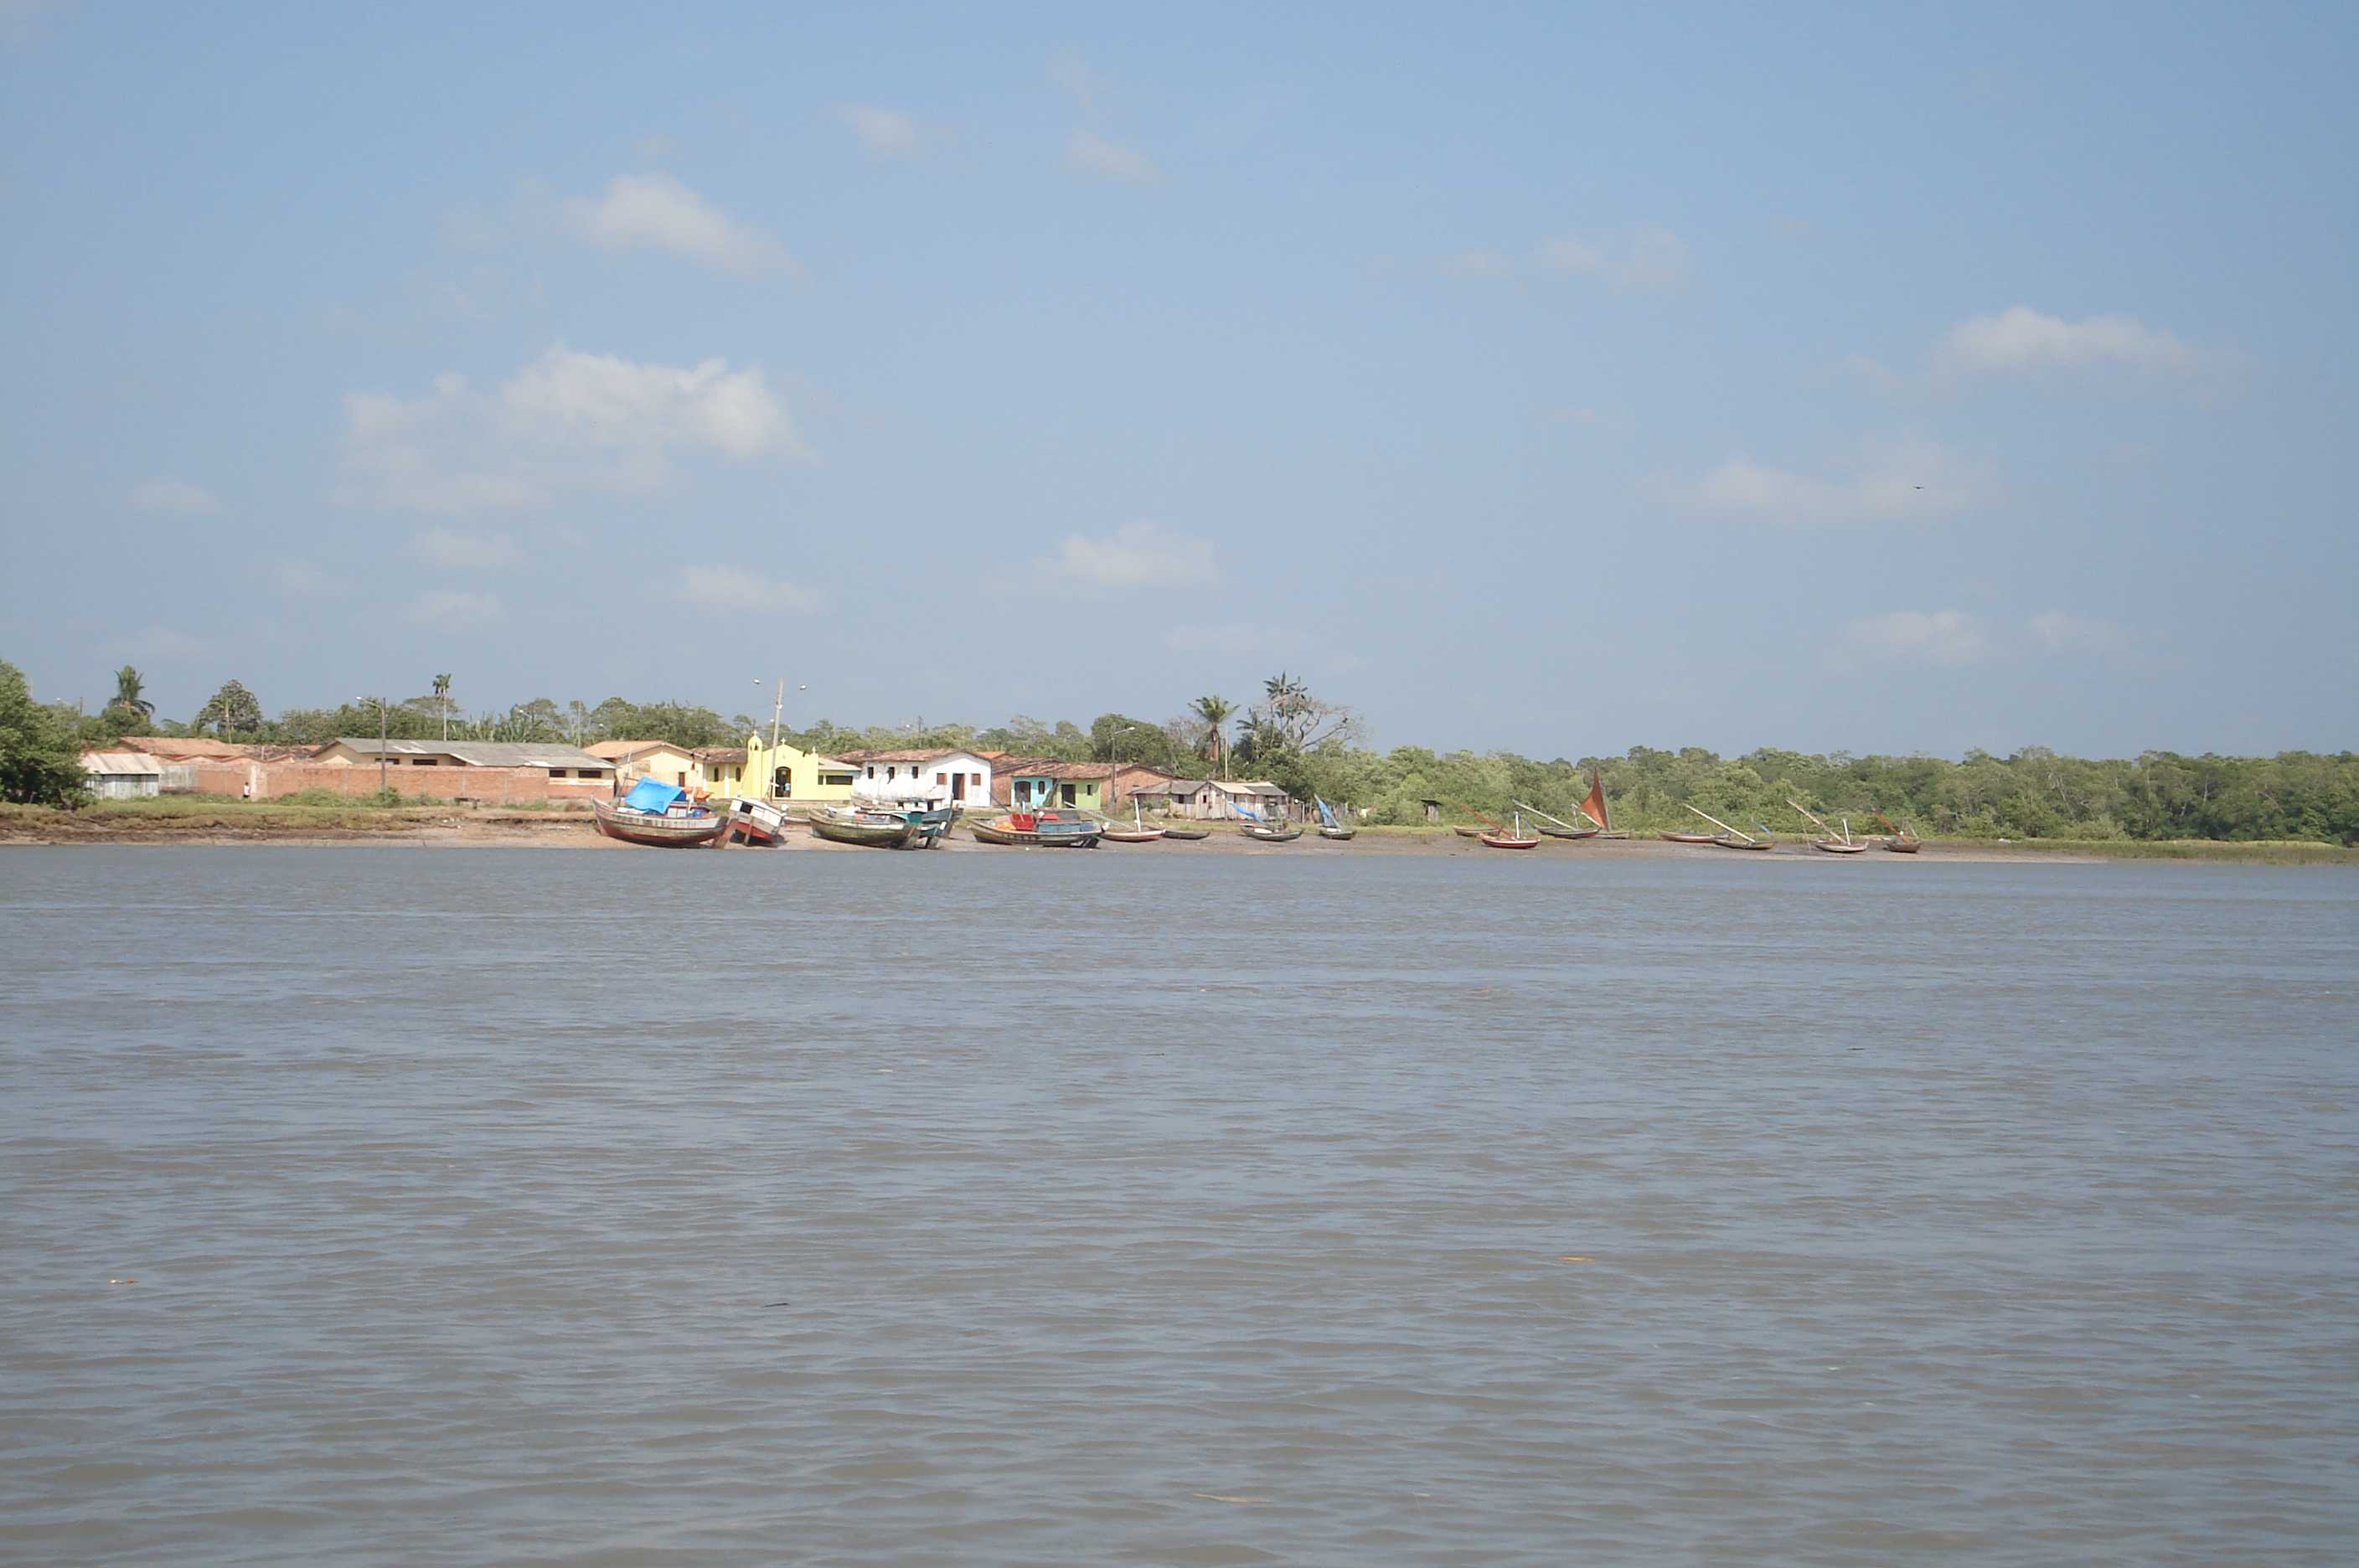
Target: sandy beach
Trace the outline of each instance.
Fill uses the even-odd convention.
[[[419,809],[344,811],[234,805],[182,813],[15,811],[0,817],[0,844],[364,845],[422,848],[516,847],[603,851],[641,850],[596,833],[586,813]],[[1624,840],[1546,841],[1531,851],[1504,852],[1441,828],[1369,828],[1345,843],[1326,840],[1312,833],[1284,845],[1253,842],[1227,825],[1215,825],[1207,839],[1137,844],[1103,844],[1093,854],[1218,855],[1461,855],[1499,859],[1567,856],[1607,860],[1697,857],[1735,863],[1831,862],[1801,842],[1782,843],[1771,853],[1738,854],[1709,846],[1671,844],[1648,835]],[[1914,857],[1875,850],[1842,863],[1910,865],[1928,861],[2090,863],[2104,857],[2065,846],[1936,843]],[[797,826],[781,846],[756,854],[866,853],[857,847],[829,843]],[[938,852],[1007,855],[1074,852],[985,845],[960,827]]]

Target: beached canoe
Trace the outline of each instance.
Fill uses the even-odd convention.
[[[1302,837],[1304,830],[1299,825],[1286,824],[1247,823],[1239,828],[1242,835],[1258,842],[1272,843],[1286,843]]]
[[[1665,831],[1656,835],[1664,842],[1686,844],[1711,844],[1714,843],[1716,834]]]
[[[1485,833],[1480,836],[1479,842],[1487,846],[1497,849],[1529,850],[1538,847],[1542,841],[1538,836],[1518,837],[1503,831],[1496,833]]]
[[[729,816],[703,810],[681,812],[640,811],[622,804],[593,800],[592,804],[597,831],[603,835],[630,844],[654,847],[692,848],[716,844],[730,825]]]

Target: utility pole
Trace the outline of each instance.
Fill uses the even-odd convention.
[[[381,695],[378,700],[380,710],[380,751],[379,755],[380,791],[381,796],[387,787],[386,769],[387,765],[386,751],[388,741],[388,731],[386,701]]]

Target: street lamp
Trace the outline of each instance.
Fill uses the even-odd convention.
[[[1136,724],[1125,724],[1119,727],[1109,735],[1109,756],[1110,770],[1106,784],[1107,800],[1102,803],[1109,807],[1114,803],[1112,800],[1119,769],[1118,743],[1123,736],[1139,728]],[[1110,810],[1106,814],[1110,817]]]

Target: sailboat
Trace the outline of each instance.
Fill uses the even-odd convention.
[[[1513,831],[1502,829],[1497,832],[1482,835],[1480,842],[1490,848],[1527,850],[1537,847],[1541,842],[1540,836],[1526,833],[1520,813],[1515,816]]]
[[[1905,826],[1897,826],[1879,811],[1871,808],[1871,812],[1892,834],[1884,841],[1886,849],[1896,853],[1913,854],[1919,852],[1923,842]]]
[[[1606,839],[1627,839],[1630,835],[1626,830],[1617,830],[1613,827],[1602,779],[1602,769],[1593,768],[1593,789],[1579,807],[1580,813],[1596,825],[1601,831],[1596,836]]]
[[[1514,805],[1539,819],[1536,824],[1542,834],[1560,839],[1580,840],[1596,837],[1602,830],[1596,825],[1578,826],[1557,818],[1527,802],[1513,800]]]
[[[1133,800],[1135,825],[1133,829],[1122,829],[1109,822],[1103,828],[1100,835],[1103,842],[1120,844],[1146,844],[1158,842],[1166,836],[1166,830],[1160,827],[1151,827],[1144,823],[1140,804],[1135,796]]]
[[[1314,796],[1314,801],[1321,819],[1320,833],[1322,838],[1338,841],[1350,841],[1355,834],[1356,829],[1342,822],[1332,807],[1321,798]]]
[[[1770,839],[1756,839],[1689,804],[1686,809],[1722,830],[1721,834],[1708,838],[1705,842],[1719,847],[1766,852],[1775,850],[1775,841]]]
[[[1819,828],[1823,836],[1811,842],[1814,848],[1824,853],[1837,855],[1857,855],[1864,852],[1869,846],[1864,841],[1853,841],[1849,833],[1847,818],[1843,819],[1843,824],[1841,835],[1797,801],[1789,799],[1789,805]]]

